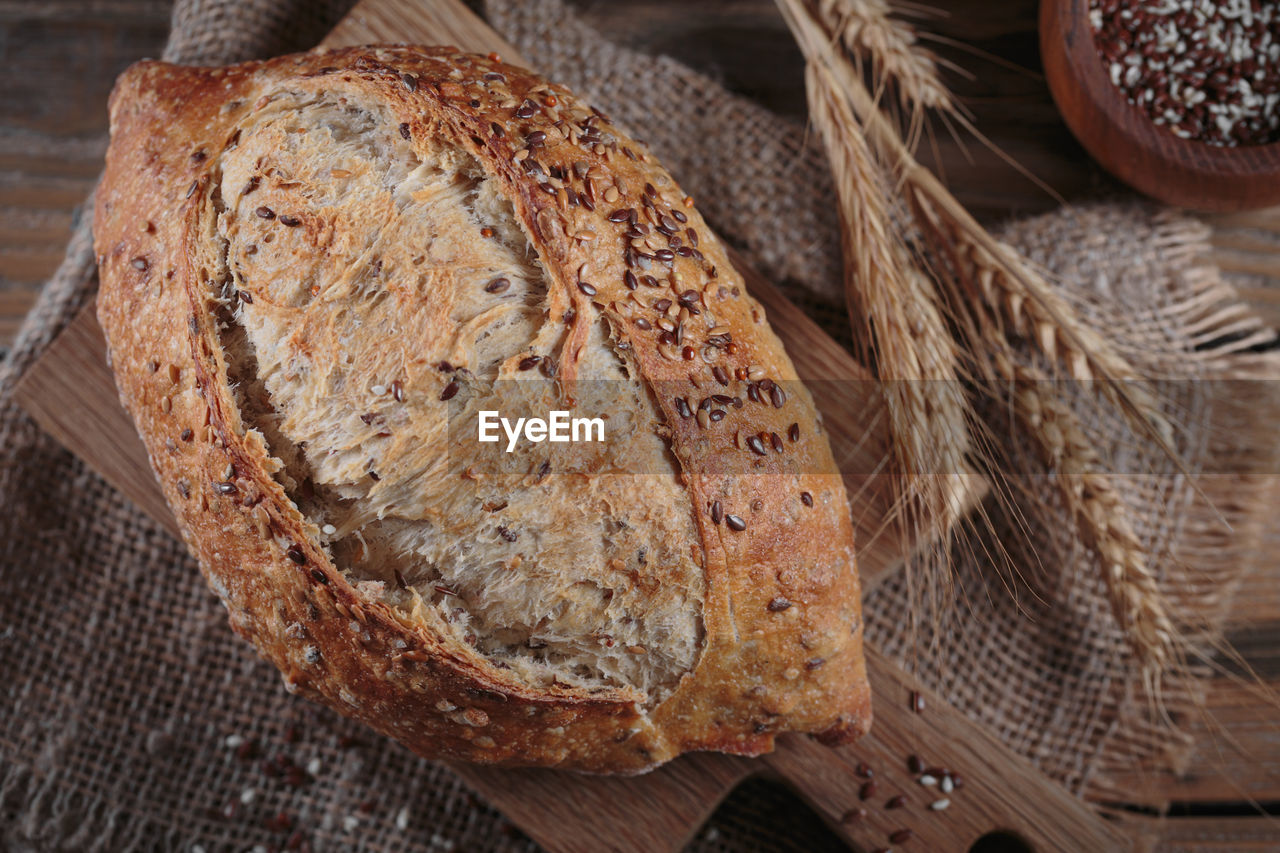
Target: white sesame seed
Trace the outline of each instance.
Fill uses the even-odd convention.
[[[397,829],[402,831],[407,829],[409,825],[410,814],[407,807],[402,807],[398,812],[395,819],[395,825]]]
[[[321,529],[323,534],[329,536],[333,535],[337,532],[337,528],[331,524],[324,524]]]
[[[241,793],[239,799],[242,804],[248,804],[254,801],[256,797],[256,791],[251,788],[246,788]]]
[[[349,832],[353,831],[359,827],[360,822],[358,817],[353,815],[347,815],[342,819],[343,828]]]
[[[387,388],[383,385],[379,384],[375,384],[370,389],[372,393],[376,396],[381,396],[387,394]]]
[[[318,756],[310,760],[306,766],[306,770],[308,774],[314,777],[320,774],[322,767],[321,759]]]
[[[936,785],[938,783],[938,779],[931,775],[925,774],[918,779],[920,785],[928,787]]]
[[[949,776],[944,776],[941,781],[940,788],[943,793],[951,793],[954,787],[953,779]]]
[[[228,748],[234,749],[240,747],[245,741],[242,735],[236,734],[230,734],[224,740],[224,745]]]
[[[939,811],[947,809],[950,804],[950,800],[946,798],[943,798],[930,803],[930,810]]]

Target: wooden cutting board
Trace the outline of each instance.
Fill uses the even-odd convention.
[[[451,765],[476,791],[550,851],[672,851],[682,847],[728,793],[747,776],[768,775],[791,785],[851,846],[867,850],[889,847],[891,834],[910,829],[912,837],[892,845],[898,850],[963,851],[989,832],[1010,832],[1033,850],[1132,850],[1134,843],[986,731],[925,690],[897,666],[870,647],[867,662],[876,702],[874,732],[856,745],[832,750],[801,736],[784,736],[776,753],[756,760],[709,754],[687,756],[645,776],[631,779],[590,777],[549,770],[508,770]],[[880,475],[888,453],[883,405],[865,370],[764,279],[735,257],[734,262],[765,309],[804,379],[840,381],[815,395],[851,496],[859,539],[859,557],[867,588],[899,564],[910,545],[886,520],[891,516],[887,478]],[[105,355],[105,344],[90,304],[25,376],[15,396],[37,421],[159,521],[174,529],[174,521],[152,477],[146,454],[117,398]],[[496,51],[509,61],[529,64],[457,0],[363,0],[323,43],[332,46],[384,42],[451,44],[479,52]],[[963,786],[949,794],[921,785],[907,763],[911,755],[963,777]],[[901,808],[886,809],[887,800],[901,794],[907,801]],[[925,704],[922,713],[911,708],[917,695]],[[868,790],[867,768],[874,773],[874,793]],[[973,501],[982,494],[981,483],[970,488]],[[930,806],[948,799],[945,810]]]

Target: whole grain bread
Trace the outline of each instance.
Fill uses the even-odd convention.
[[[696,209],[648,150],[569,92],[521,68],[451,49],[395,46],[321,51],[213,70],[144,61],[123,74],[110,100],[112,138],[96,209],[95,238],[102,288],[98,304],[118,384],[189,545],[236,629],[280,669],[288,687],[365,722],[426,756],[606,772],[642,772],[691,749],[760,754],[784,731],[808,732],[834,744],[858,737],[871,722],[849,504],[811,400],[764,316]],[[533,445],[513,456],[474,439],[478,411],[577,409],[601,415],[611,438],[601,444]]]

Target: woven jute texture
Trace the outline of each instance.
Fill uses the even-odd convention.
[[[96,287],[87,227],[83,222],[0,373],[0,848],[16,850],[245,850],[286,845],[294,832],[320,850],[532,850],[535,846],[467,792],[451,772],[284,692],[277,674],[234,636],[184,549],[34,425],[12,402],[13,384]],[[1193,221],[1139,207],[1109,205],[1069,211],[1009,226],[1003,236],[1053,273],[1081,310],[1146,370],[1163,377],[1169,412],[1187,427],[1181,440],[1191,475],[1230,470],[1231,476],[1186,477],[1104,417],[1088,424],[1110,456],[1179,614],[1211,638],[1236,581],[1256,560],[1275,481],[1274,399],[1248,399],[1218,379],[1274,379],[1280,370],[1266,350],[1272,335],[1240,307],[1215,271],[1200,261],[1207,233]],[[971,532],[1005,544],[1018,572],[1001,571],[957,548],[957,603],[921,634],[904,631],[907,588],[891,579],[867,597],[867,639],[918,671],[945,696],[1055,778],[1085,796],[1107,799],[1125,770],[1177,766],[1187,745],[1151,717],[1092,561],[1045,484],[1032,477],[1026,507],[989,505],[996,533]],[[694,195],[717,229],[797,298],[835,318],[840,264],[832,186],[822,158],[803,131],[671,60],[634,54],[584,27],[556,0],[491,0],[485,8],[492,23],[547,74],[570,85],[642,135]],[[178,4],[167,59],[211,65],[306,48],[337,20],[347,2],[187,0]],[[779,789],[754,782],[734,795],[692,845],[695,850],[834,850],[832,839]],[[1199,681],[1173,678],[1164,693],[1175,722],[1195,706]],[[1008,429],[1007,464],[1031,476],[1040,469],[1015,432]]]

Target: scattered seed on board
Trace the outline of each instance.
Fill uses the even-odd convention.
[[[864,783],[860,788],[859,793],[859,797],[862,801],[866,801],[874,797],[878,789],[877,783],[873,779]]]
[[[947,798],[941,798],[930,803],[930,809],[936,811],[944,810],[949,807],[951,801]]]

